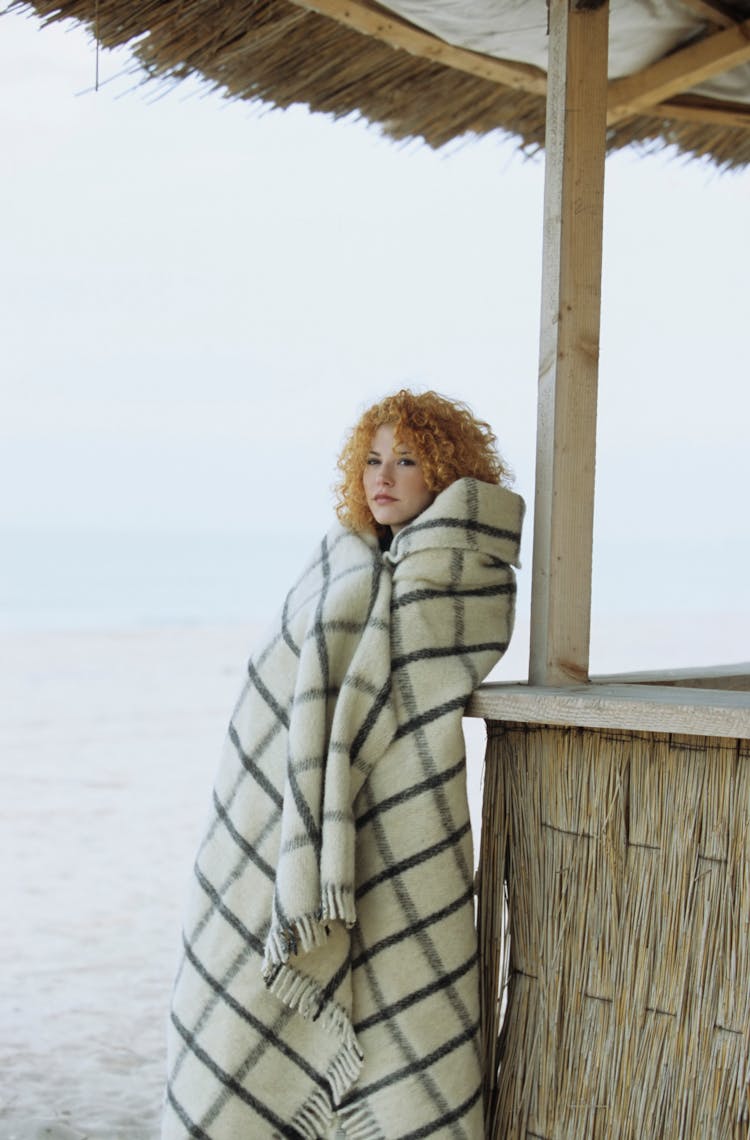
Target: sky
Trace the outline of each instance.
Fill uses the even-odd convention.
[[[330,525],[335,458],[347,429],[367,404],[406,384],[464,399],[494,427],[528,505],[532,506],[544,164],[501,135],[456,143],[446,151],[392,143],[362,121],[333,121],[300,108],[279,112],[228,101],[190,81],[167,92],[140,82],[124,52],[101,54],[99,91],[94,91],[95,53],[87,35],[75,26],[42,28],[33,17],[0,17],[0,329],[2,340],[0,443],[0,526],[3,530],[317,535]],[[702,606],[747,611],[744,566],[750,553],[746,499],[750,473],[747,326],[750,172],[726,173],[668,152],[647,156],[632,149],[607,159],[595,542],[595,595],[613,606],[626,589],[649,590],[649,562],[657,551],[663,580],[654,597],[671,597],[670,576],[687,569],[687,593]],[[531,569],[530,513],[524,541],[524,563]]]

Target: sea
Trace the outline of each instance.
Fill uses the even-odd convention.
[[[0,576],[0,630],[93,630],[173,626],[212,625],[236,622],[264,622],[282,605],[284,596],[312,553],[318,536],[311,534],[181,532],[177,533],[31,530],[8,530],[1,535]]]
[[[245,624],[265,626],[282,605],[285,595],[313,553],[320,535],[302,532],[159,532],[16,528],[0,532],[0,631],[87,631]],[[747,568],[750,563],[750,541],[744,536],[711,543],[699,536],[679,542],[665,540],[638,544],[595,543],[592,609],[592,664],[597,671],[750,661],[750,594]],[[526,537],[519,574],[518,624],[527,627],[530,602],[531,534]],[[526,667],[519,657],[519,676]]]

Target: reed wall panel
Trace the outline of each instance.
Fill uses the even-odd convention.
[[[750,742],[724,738],[489,722],[479,894],[483,1029],[487,1059],[487,1135],[493,1140],[624,1140],[655,1136],[669,1140],[724,1140],[750,1136],[748,1086],[750,1055]]]

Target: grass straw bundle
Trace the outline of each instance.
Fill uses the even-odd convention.
[[[495,1140],[659,1137],[722,1140],[750,1136],[748,1085],[750,1058],[750,742],[721,738],[495,723],[489,725],[481,858],[480,933],[484,1041],[487,1052],[487,1135]]]
[[[520,147],[531,153],[544,146],[546,106],[544,95],[523,91],[410,53],[287,0],[71,0],[9,0],[8,10],[34,11],[45,22],[71,19],[85,23],[105,48],[130,44],[135,60],[148,78],[170,84],[195,74],[227,96],[283,108],[298,104],[335,116],[357,115],[381,127],[384,133],[397,140],[421,139],[432,147],[441,147],[458,138],[501,131],[516,137]],[[607,149],[611,152],[635,143],[653,151],[669,145],[692,157],[708,157],[720,167],[744,167],[750,163],[750,131],[744,126],[671,119],[661,110],[635,115],[608,128]],[[523,21],[522,5],[518,5],[518,19]]]

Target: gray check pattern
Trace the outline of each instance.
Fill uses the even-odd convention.
[[[523,501],[506,489],[463,478],[447,489],[381,553],[374,538],[334,527],[289,595],[263,649],[250,659],[244,686],[229,725],[206,834],[198,854],[183,933],[183,955],[173,993],[163,1140],[318,1140],[340,1134],[351,1140],[479,1140],[483,1133],[472,856],[461,718],[467,699],[505,650],[512,628]]]

